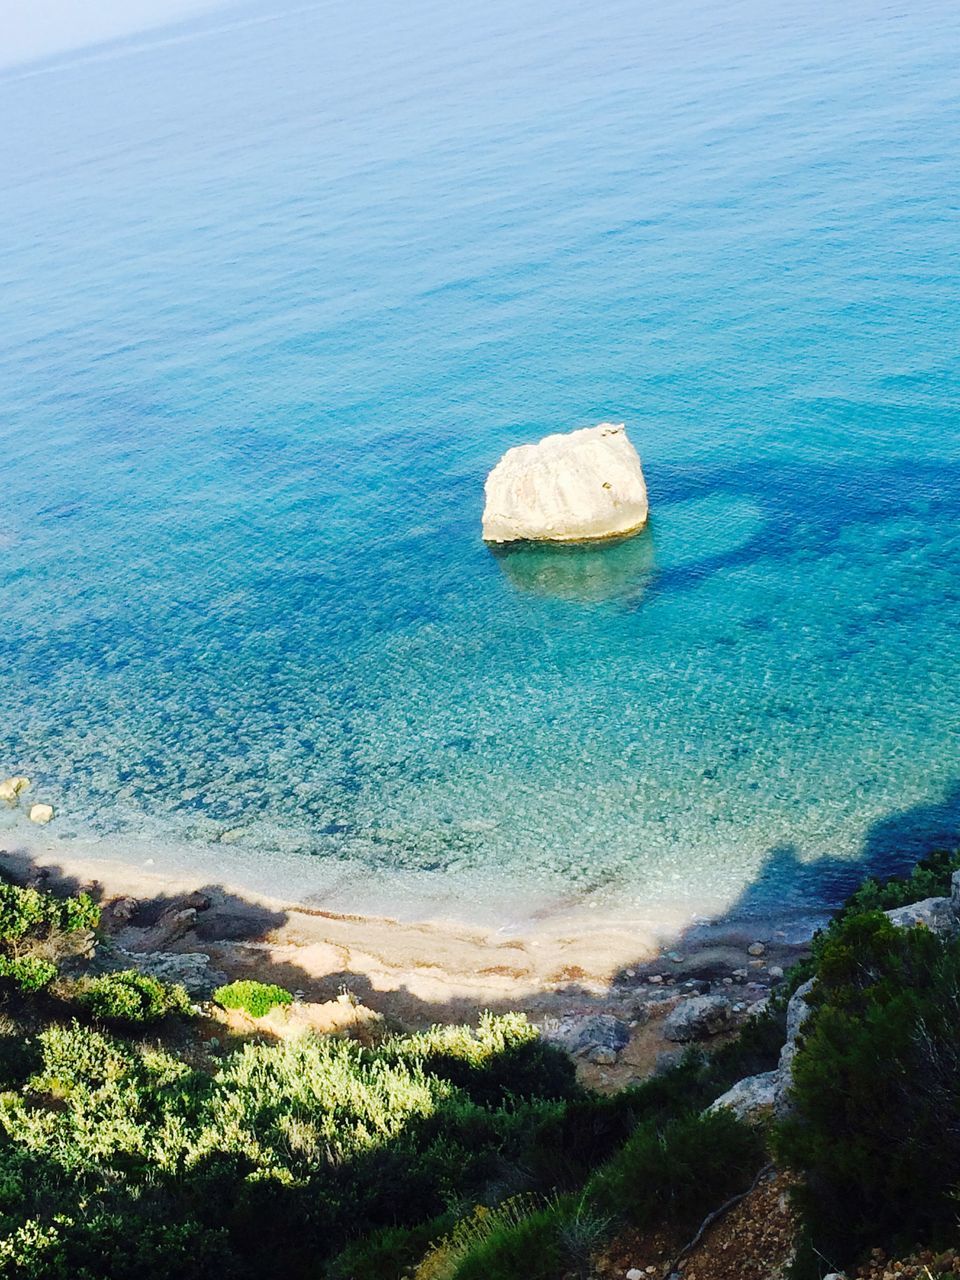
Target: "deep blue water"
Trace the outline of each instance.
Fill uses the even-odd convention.
[[[438,895],[451,915],[577,893],[644,906],[709,899],[760,911],[832,900],[851,868],[887,869],[960,830],[960,340],[960,9],[949,3],[656,3],[291,3],[271,0],[0,77],[0,771],[28,773],[59,812],[49,839],[213,860],[226,876],[353,901]],[[648,533],[615,547],[493,555],[478,538],[484,476],[507,446],[604,419],[624,420],[643,458],[653,509]],[[22,817],[6,817],[7,842],[30,835]]]

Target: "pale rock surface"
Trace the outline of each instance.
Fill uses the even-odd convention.
[[[740,1080],[707,1108],[709,1113],[725,1108],[731,1110],[740,1119],[754,1119],[773,1108],[776,1098],[778,1074],[776,1069]]]
[[[0,801],[15,806],[21,793],[27,790],[30,785],[30,780],[23,776],[14,776],[0,781]]]
[[[482,529],[485,542],[502,543],[520,540],[575,541],[620,536],[638,531],[645,524],[648,514],[647,492],[639,457],[622,424],[603,423],[595,427],[547,436],[536,444],[510,448],[487,477]]]
[[[665,1038],[682,1043],[707,1038],[729,1028],[732,1019],[732,1009],[730,1001],[722,996],[701,996],[688,999],[679,1004],[667,1017],[664,1023],[663,1033]]]
[[[786,1041],[782,1049],[776,1074],[775,1105],[778,1116],[782,1117],[788,1114],[791,1106],[789,1098],[789,1093],[792,1086],[792,1065],[799,1047],[798,1039],[804,1024],[812,1011],[806,1000],[813,988],[815,979],[811,978],[798,987],[788,1002],[786,1020]]]
[[[889,910],[885,913],[894,925],[901,928],[909,928],[918,925],[923,925],[931,931],[943,937],[954,937],[958,932],[958,922],[951,898],[943,897],[932,897],[902,907]]]
[[[33,805],[29,812],[29,817],[32,822],[43,825],[50,822],[54,815],[54,810],[49,804],[39,803]]]

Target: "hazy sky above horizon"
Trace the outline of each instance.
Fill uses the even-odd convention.
[[[81,5],[75,0],[0,0],[0,68],[27,62],[165,25],[201,12],[226,5],[230,0],[86,0]]]

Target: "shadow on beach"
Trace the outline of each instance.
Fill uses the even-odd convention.
[[[655,985],[719,984],[740,973],[738,988],[758,998],[777,982],[778,972],[804,954],[813,928],[827,918],[828,910],[814,911],[812,904],[838,905],[863,879],[905,871],[933,849],[960,847],[960,786],[957,782],[940,801],[891,814],[868,829],[858,860],[824,857],[808,862],[789,844],[771,849],[758,875],[727,910],[711,919],[697,922],[664,944],[656,954],[640,954],[600,980],[569,965],[534,979],[527,944],[468,929],[448,931],[464,948],[459,960],[471,982],[458,989],[456,972],[444,989],[442,934],[436,926],[351,917],[301,906],[262,902],[219,884],[207,884],[181,892],[142,893],[133,899],[82,873],[17,851],[0,852],[0,869],[11,879],[69,892],[86,891],[102,904],[107,934],[126,949],[200,953],[231,979],[247,977],[278,984],[312,1002],[331,1001],[346,988],[362,1004],[411,1030],[435,1023],[475,1020],[481,1011],[523,1010],[535,1019],[593,1012],[629,1017]],[[779,908],[784,902],[811,905],[792,925]],[[440,994],[429,998],[412,989],[435,974]],[[748,947],[758,939],[764,942],[763,958],[751,956]]]

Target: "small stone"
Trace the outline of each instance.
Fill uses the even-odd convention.
[[[748,954],[755,957],[760,957],[765,954],[766,948],[762,942],[757,941],[748,946]]]
[[[726,977],[722,979],[722,985],[727,986],[733,986],[733,977]]]
[[[684,957],[681,952],[674,951],[668,952],[668,959],[675,964],[683,963]]]
[[[638,1268],[632,1268],[626,1272],[625,1280],[643,1280],[646,1273],[642,1270]]]
[[[746,981],[748,974],[748,970],[745,968],[739,968],[732,971],[732,975],[733,980],[741,982]]]
[[[780,966],[771,966],[768,971],[769,977],[772,979],[779,981],[784,977],[784,969]]]
[[[48,804],[43,803],[33,804],[29,812],[29,817],[32,822],[43,825],[49,823],[54,816],[54,809]]]
[[[651,984],[663,984],[663,976],[658,974],[652,974],[654,975],[649,975],[647,981]]]
[[[627,969],[625,972],[625,977],[633,979],[636,975],[636,971],[633,969]]]

